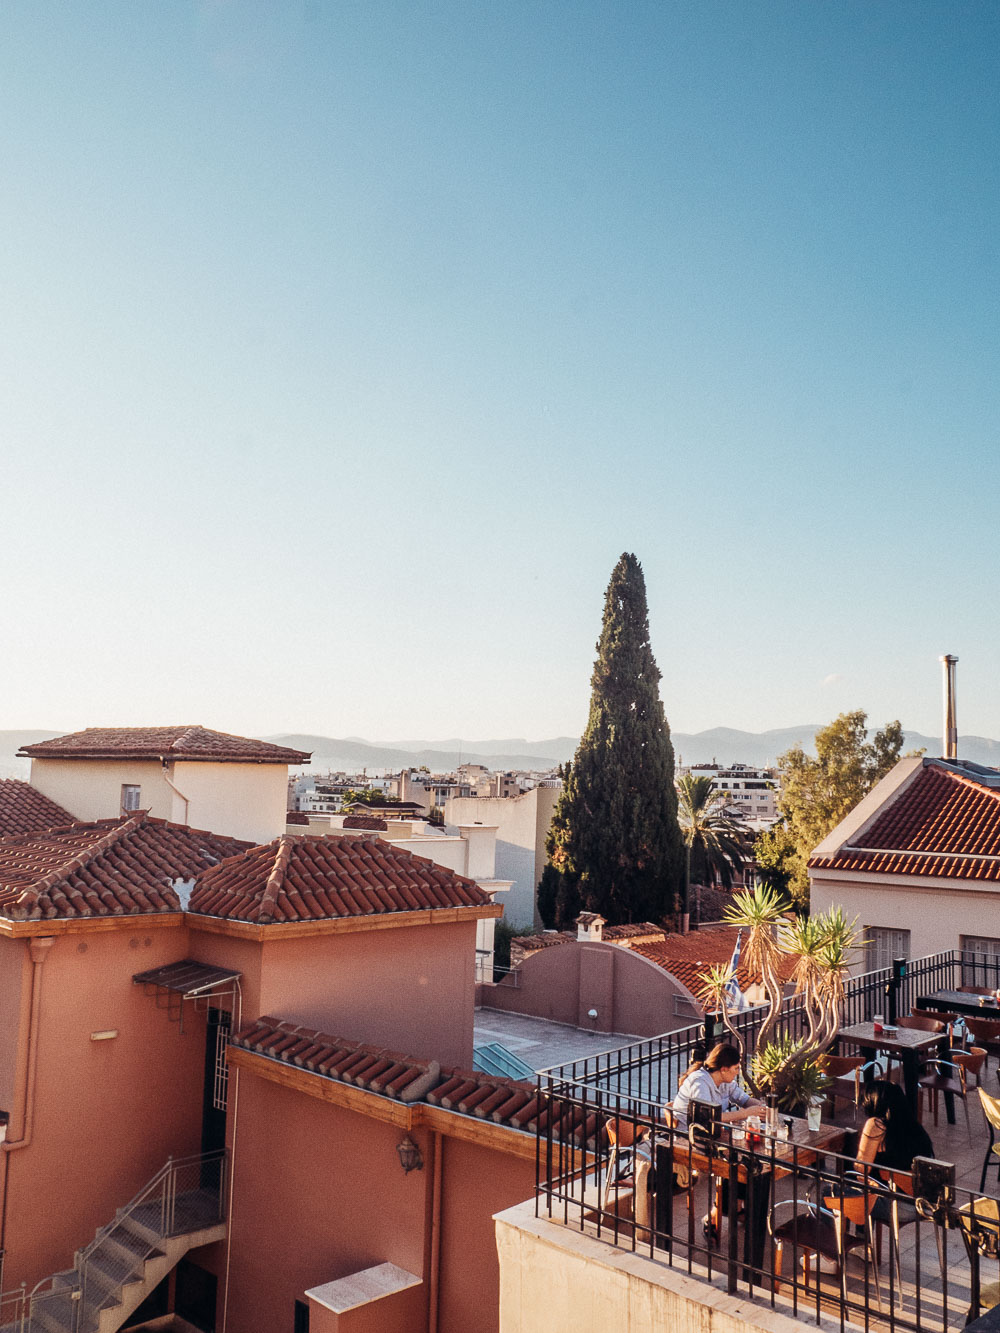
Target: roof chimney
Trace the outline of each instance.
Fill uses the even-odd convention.
[[[947,760],[958,760],[958,739],[956,705],[956,667],[959,657],[949,654],[939,657],[944,669],[943,680],[944,719],[943,740],[943,758]]]

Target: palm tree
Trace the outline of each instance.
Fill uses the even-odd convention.
[[[695,776],[688,774],[676,781],[678,796],[678,819],[686,849],[686,863],[682,915],[689,920],[692,850],[698,850],[708,871],[728,889],[732,886],[735,872],[741,868],[749,853],[751,842],[750,829],[730,812],[725,794],[713,788],[711,777]]]

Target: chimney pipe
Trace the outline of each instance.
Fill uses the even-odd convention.
[[[943,758],[947,760],[958,760],[958,738],[956,704],[956,668],[958,657],[947,653],[939,658],[943,665],[944,719],[943,746]]]

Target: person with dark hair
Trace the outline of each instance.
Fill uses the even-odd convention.
[[[672,1104],[672,1118],[678,1129],[686,1129],[689,1104],[693,1100],[711,1103],[721,1108],[721,1118],[724,1123],[733,1123],[744,1119],[763,1107],[763,1103],[752,1098],[737,1082],[740,1071],[740,1052],[736,1046],[728,1043],[718,1043],[703,1060],[696,1060],[687,1071]]]
[[[914,1157],[920,1156],[933,1157],[934,1151],[931,1139],[914,1114],[900,1085],[886,1080],[875,1080],[869,1086],[863,1102],[866,1118],[861,1134],[856,1161],[881,1169],[880,1174],[911,1171]],[[890,1222],[893,1214],[889,1198],[879,1197],[871,1211],[875,1221]],[[915,1214],[911,1204],[897,1203],[901,1220],[911,1220]]]

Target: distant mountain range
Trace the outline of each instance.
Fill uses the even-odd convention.
[[[282,734],[265,737],[269,741],[312,753],[311,767],[319,770],[392,769],[426,766],[434,772],[448,772],[462,762],[478,762],[491,769],[548,769],[573,757],[578,738],[564,736],[530,742],[522,738],[467,741],[456,737],[434,742],[422,739],[391,742],[371,742],[358,737],[336,738],[307,734]],[[810,751],[819,725],[811,724],[756,733],[721,727],[693,734],[672,732],[676,761],[686,764],[742,762],[761,766],[773,764],[779,755],[798,743]],[[0,777],[27,777],[29,761],[15,758],[19,748],[63,733],[35,730],[0,731]],[[974,736],[959,736],[960,757],[993,767],[1000,767],[1000,741]],[[904,750],[923,748],[930,755],[941,754],[941,738],[906,731]]]
[[[579,739],[565,736],[530,743],[522,738],[469,741],[452,738],[441,741],[414,740],[374,743],[355,737],[340,739],[311,735],[277,735],[265,739],[313,753],[312,767],[327,768],[427,766],[433,771],[449,771],[462,762],[479,762],[492,769],[548,768],[572,758]],[[811,752],[819,723],[754,733],[721,727],[693,734],[673,732],[672,737],[677,763],[692,764],[711,762],[726,764],[737,762],[763,766],[774,764],[778,756],[796,744]],[[960,756],[988,766],[1000,767],[1000,742],[986,738],[960,735],[959,750]],[[904,732],[904,750],[923,749],[930,755],[941,754],[941,739],[914,732]]]

